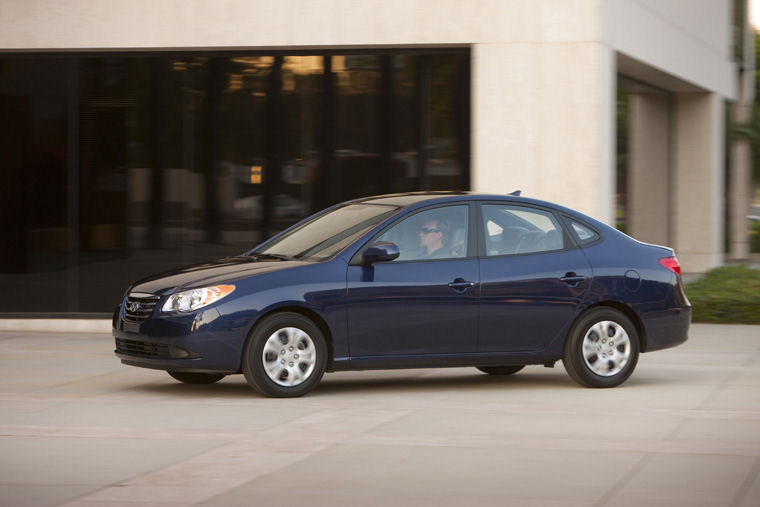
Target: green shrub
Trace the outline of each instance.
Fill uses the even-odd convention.
[[[752,269],[745,266],[727,266],[714,269],[708,272],[703,278],[685,285],[685,291],[692,305],[692,321],[697,322],[760,324],[760,270]]]
[[[749,229],[750,247],[750,251],[753,253],[760,253],[760,221],[751,221]]]

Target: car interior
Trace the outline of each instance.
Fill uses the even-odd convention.
[[[488,209],[487,206],[484,210],[484,218],[486,233],[486,250],[488,256],[511,255],[559,250],[563,248],[563,239],[561,231],[553,227],[545,231],[527,220],[517,216],[506,209]]]

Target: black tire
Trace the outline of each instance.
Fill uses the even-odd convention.
[[[168,374],[175,379],[181,382],[189,384],[212,384],[219,381],[227,375],[223,374],[207,373],[194,372],[172,371],[167,371]]]
[[[327,347],[325,339],[319,327],[306,317],[300,314],[283,312],[269,316],[255,326],[244,348],[242,360],[242,370],[249,385],[266,396],[285,398],[305,395],[315,388],[325,372],[327,361]],[[282,359],[271,351],[264,355],[264,349],[270,339],[275,340],[292,339],[292,342],[282,342]],[[288,333],[288,329],[300,330],[308,340],[304,339],[302,334]],[[302,362],[307,354],[312,360],[308,362]],[[272,374],[267,373],[266,364],[271,366]],[[307,375],[301,380],[296,380],[297,375]],[[299,382],[294,385],[281,385],[288,382]],[[300,358],[297,354],[300,350],[304,351]],[[276,363],[284,360],[281,368]]]
[[[639,334],[629,318],[619,311],[608,307],[599,307],[581,315],[570,330],[564,349],[563,364],[570,377],[583,386],[595,388],[606,388],[618,386],[631,375],[637,363],[640,347]]]
[[[524,365],[509,365],[507,366],[478,366],[477,369],[487,374],[492,375],[497,375],[502,376],[515,374],[521,370],[526,366]]]

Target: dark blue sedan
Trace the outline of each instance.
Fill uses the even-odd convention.
[[[686,340],[692,310],[683,290],[679,265],[671,249],[637,241],[585,215],[557,205],[524,197],[462,193],[414,193],[364,198],[336,205],[308,218],[244,254],[144,279],[131,286],[113,317],[116,354],[124,364],[165,370],[174,378],[187,383],[213,383],[230,374],[243,373],[249,384],[265,395],[280,397],[300,396],[314,389],[325,372],[372,369],[473,366],[490,375],[510,375],[532,364],[551,366],[560,359],[573,380],[588,387],[613,387],[625,381],[634,370],[639,353],[675,346]]]

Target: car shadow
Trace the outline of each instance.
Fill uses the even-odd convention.
[[[565,375],[546,375],[538,370],[534,373],[527,370],[514,375],[502,376],[487,375],[473,370],[472,375],[459,373],[448,375],[423,376],[418,370],[408,370],[413,373],[384,377],[371,373],[365,378],[357,376],[355,372],[350,376],[339,373],[326,374],[320,383],[308,397],[361,392],[365,394],[396,392],[425,392],[430,393],[471,391],[478,392],[508,388],[513,389],[580,388],[577,384]],[[242,375],[231,375],[219,383],[207,385],[184,384],[180,382],[172,383],[144,383],[130,387],[130,391],[138,390],[143,392],[176,396],[217,397],[233,398],[242,397],[261,396],[246,383]]]
[[[439,375],[428,377],[423,377],[416,375],[388,378],[343,378],[326,376],[317,388],[313,394],[326,394],[362,391],[366,393],[398,391],[411,392],[442,392],[447,391],[452,392],[465,390],[476,391],[502,390],[506,388],[532,389],[553,388],[571,388],[575,385],[570,379],[563,376],[549,375],[543,375],[539,373],[521,372],[515,375],[501,376],[486,375],[475,371],[470,375]]]
[[[249,387],[242,377],[237,375],[228,380],[216,384],[204,385],[185,384],[180,382],[172,383],[142,383],[125,390],[132,392],[140,392],[154,394],[159,394],[177,396],[193,396],[201,398],[207,398],[211,397],[222,398],[235,398],[255,396],[259,394]],[[237,378],[241,379],[238,381],[234,380]]]

